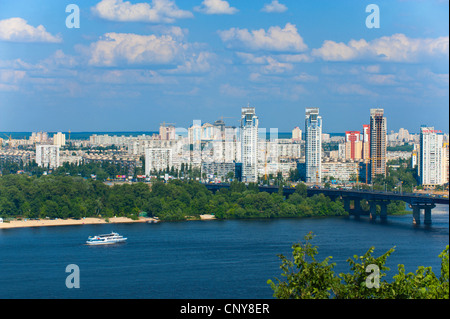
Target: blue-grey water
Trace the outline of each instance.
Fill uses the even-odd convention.
[[[364,218],[357,220],[350,218],[319,218],[297,219],[165,222],[157,224],[114,224],[8,229],[0,230],[0,298],[163,298],[182,299],[254,298],[259,299],[272,298],[273,293],[266,281],[280,276],[280,261],[276,254],[290,256],[292,244],[300,241],[311,230],[316,236],[312,242],[318,246],[320,260],[327,256],[333,256],[337,273],[350,271],[346,260],[356,254],[363,255],[372,245],[376,248],[374,256],[379,256],[395,245],[397,250],[389,258],[387,264],[392,270],[387,280],[396,272],[398,263],[404,264],[407,272],[414,272],[420,265],[431,266],[438,275],[440,270],[440,260],[438,256],[449,242],[449,206],[439,205],[433,210],[433,225],[412,226],[412,215],[390,216],[387,223],[371,222]],[[129,238],[126,244],[108,246],[86,246],[85,241],[89,235],[105,233],[115,231]],[[69,263],[78,265],[80,272],[80,288],[66,288],[66,267]]]

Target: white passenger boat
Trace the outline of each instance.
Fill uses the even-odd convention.
[[[114,244],[118,243],[125,242],[127,239],[117,233],[113,232],[109,234],[98,235],[94,236],[90,236],[86,242],[86,244],[91,245],[99,245]]]

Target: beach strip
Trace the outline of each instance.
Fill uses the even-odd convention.
[[[109,218],[109,221],[105,221],[105,219],[101,218],[91,218],[75,219],[56,219],[52,220],[48,219],[33,220],[29,219],[23,220],[14,220],[7,222],[0,223],[0,229],[31,227],[59,226],[81,225],[98,224],[130,223],[143,223],[152,221],[153,222],[157,220],[153,218],[144,217],[140,217],[137,221],[132,219],[124,217],[115,217]],[[200,216],[200,220],[215,220],[215,215],[205,214]]]
[[[133,220],[129,218],[123,217],[111,217],[108,222],[101,218],[94,218],[72,219],[58,219],[52,220],[48,219],[32,220],[29,219],[25,220],[14,220],[7,222],[0,223],[0,229],[18,228],[27,227],[33,227],[56,226],[83,225],[96,224],[103,224],[126,223],[142,223],[147,222],[154,219],[141,217],[137,220]]]

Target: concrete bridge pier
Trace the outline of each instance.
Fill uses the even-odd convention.
[[[389,202],[385,201],[381,201],[383,202],[380,202],[380,206],[381,210],[380,213],[380,217],[381,221],[386,221],[387,219],[387,206]]]
[[[370,219],[374,221],[377,219],[377,205],[381,206],[380,207],[380,217],[381,221],[386,221],[387,219],[387,205],[388,205],[390,201],[382,200],[373,200],[369,201],[370,208],[369,213]]]
[[[371,201],[369,202],[370,208],[370,220],[371,220],[375,221],[377,217],[376,211],[377,205],[375,201]]]
[[[354,214],[355,216],[359,216],[362,212],[361,204],[360,203],[360,199],[356,198],[354,200]]]
[[[344,206],[344,210],[350,213],[350,198],[345,197],[343,198]]]
[[[358,217],[363,213],[360,202],[361,199],[359,198],[343,197],[344,205],[344,209],[351,215]],[[353,201],[353,208],[351,208],[351,201]]]
[[[420,225],[421,221],[420,220],[420,209],[419,205],[411,205],[413,210],[413,224],[418,225]]]
[[[431,217],[431,209],[435,207],[435,205],[432,207],[428,205],[424,208],[424,224],[426,225],[430,225],[432,224]]]
[[[423,208],[424,211],[424,224],[427,225],[431,225],[432,223],[431,215],[431,211],[435,206],[435,204],[411,204],[410,206],[413,210],[413,223],[416,225],[420,225],[421,221],[420,213]]]

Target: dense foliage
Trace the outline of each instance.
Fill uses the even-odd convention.
[[[351,273],[336,275],[333,270],[335,264],[330,262],[332,256],[325,258],[322,262],[317,261],[315,257],[318,253],[317,247],[312,246],[310,241],[313,237],[311,233],[304,237],[306,242],[293,245],[292,260],[287,259],[284,255],[278,255],[282,261],[281,269],[284,280],[276,279],[277,284],[271,280],[267,280],[274,292],[274,297],[281,299],[327,299],[331,298],[340,299],[449,299],[449,246],[447,245],[443,252],[438,256],[441,260],[441,270],[439,278],[430,267],[419,266],[415,273],[405,273],[404,265],[398,265],[398,272],[390,282],[380,279],[386,276],[385,271],[389,270],[385,265],[387,258],[394,252],[394,248],[377,258],[372,256],[375,248],[371,247],[363,256],[355,256],[347,260],[350,266]],[[373,274],[368,267],[374,265],[379,268],[378,284],[374,285],[373,278],[367,278]]]
[[[77,218],[97,216],[109,217],[118,216],[137,217],[141,211],[147,212],[149,216],[157,216],[164,220],[183,220],[190,216],[197,217],[202,214],[214,214],[218,219],[241,218],[262,218],[346,215],[341,202],[334,202],[322,195],[311,197],[306,197],[306,187],[300,183],[295,193],[285,200],[281,194],[271,194],[259,191],[255,184],[247,186],[242,183],[234,182],[229,189],[223,189],[213,194],[203,185],[197,182],[175,180],[165,183],[158,181],[151,184],[138,183],[109,186],[102,182],[80,177],[47,175],[40,177],[13,174],[0,177],[0,216],[5,217],[40,218]]]

